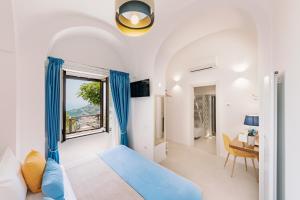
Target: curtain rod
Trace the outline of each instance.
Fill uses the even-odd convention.
[[[109,69],[108,69],[101,67],[94,66],[86,64],[78,63],[74,61],[68,60],[64,60],[65,63],[63,63],[67,65],[67,63],[74,64],[76,64],[90,67],[95,69],[99,69],[109,72]]]
[[[68,65],[68,63],[72,65],[73,64],[81,65],[84,66],[99,70],[99,69],[104,71],[105,72],[109,74],[110,70],[110,69],[105,68],[101,67],[99,67],[91,65],[79,63],[71,60],[66,60],[61,58],[64,62],[63,66],[64,65]],[[123,73],[127,73],[129,72],[125,72]],[[64,67],[63,69],[65,70]]]

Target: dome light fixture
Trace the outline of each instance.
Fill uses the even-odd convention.
[[[150,30],[153,25],[154,21],[154,0],[116,0],[116,24],[120,31],[126,35],[131,36],[140,36],[146,33]]]

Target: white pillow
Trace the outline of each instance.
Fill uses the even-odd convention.
[[[8,148],[7,148],[4,153],[1,159],[0,164],[0,195],[1,199],[14,200],[25,200],[26,198],[27,189],[26,184],[22,175],[20,162],[18,162],[12,151]]]

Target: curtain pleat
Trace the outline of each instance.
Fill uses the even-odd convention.
[[[49,62],[47,70],[46,81],[46,132],[48,148],[47,149],[48,153],[47,154],[48,158],[52,158],[54,160],[59,164],[59,158],[58,143],[60,136],[60,74],[62,66],[64,62],[63,60],[58,58],[48,57]]]
[[[120,128],[120,144],[123,145],[128,146],[127,126],[128,122],[129,113],[130,99],[130,85],[129,74],[127,73],[110,70],[110,77],[109,77],[112,96],[113,101],[118,121]]]

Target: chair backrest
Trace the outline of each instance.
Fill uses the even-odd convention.
[[[226,151],[230,152],[230,148],[229,145],[231,141],[231,140],[227,134],[223,134],[224,148],[225,146]]]

